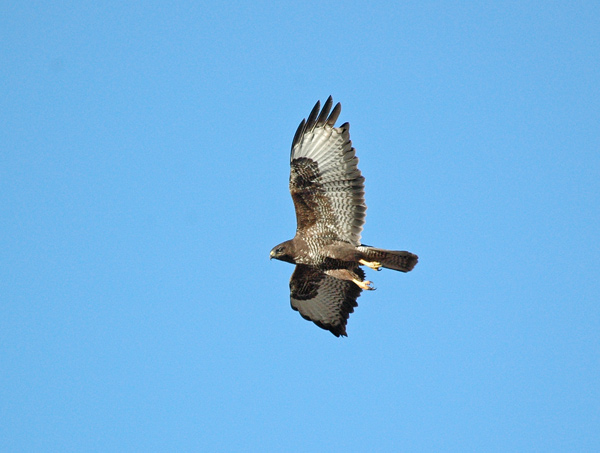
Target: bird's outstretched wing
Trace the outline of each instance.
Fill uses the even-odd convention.
[[[321,328],[328,330],[336,336],[346,336],[346,326],[349,316],[358,305],[356,301],[362,291],[356,284],[351,281],[334,277],[312,266],[302,265],[297,265],[290,281],[290,296],[292,308],[300,313],[303,318],[311,321]],[[364,272],[358,268],[352,271],[364,280]]]
[[[357,167],[358,161],[350,140],[348,122],[337,128],[334,125],[342,109],[339,103],[331,110],[333,101],[330,95],[321,111],[318,101],[307,119],[301,122],[293,139],[290,162],[291,166],[289,187],[294,202],[297,219],[297,233],[313,236],[325,236],[331,239],[343,240],[356,246],[360,245],[361,232],[364,223],[366,207],[364,199],[364,178]]]

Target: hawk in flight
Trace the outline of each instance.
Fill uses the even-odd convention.
[[[375,289],[370,281],[366,281],[361,265],[379,271],[382,267],[405,272],[411,271],[419,258],[410,252],[385,250],[361,244],[361,232],[365,220],[364,178],[357,167],[358,159],[349,137],[349,124],[345,123],[338,127],[333,127],[342,109],[339,103],[332,108],[333,103],[331,95],[320,110],[320,101],[315,105],[308,118],[301,122],[293,138],[290,161],[291,168],[289,187],[296,211],[297,227],[295,237],[278,245],[271,250],[269,257],[295,264],[295,269],[290,280],[290,295],[292,308],[300,313],[302,317],[331,332],[336,336],[346,336],[346,326],[349,315],[357,305],[357,299],[362,291]]]

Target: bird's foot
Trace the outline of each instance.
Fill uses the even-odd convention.
[[[363,259],[359,259],[359,264],[364,265],[374,270],[379,271],[380,271],[382,266],[381,263],[375,261],[371,262],[367,261]]]
[[[363,290],[374,290],[376,289],[371,281],[362,281],[355,279],[352,280],[352,281]]]

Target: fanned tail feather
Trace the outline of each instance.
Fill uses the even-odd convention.
[[[357,248],[363,255],[363,259],[367,261],[380,263],[382,267],[404,272],[409,272],[414,268],[418,261],[418,256],[406,251],[394,251],[376,248],[362,245]]]

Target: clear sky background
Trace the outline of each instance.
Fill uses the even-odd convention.
[[[0,451],[600,451],[600,5],[596,2],[253,2],[2,2],[0,15]],[[366,183],[367,219],[362,239],[367,244],[416,252],[421,259],[412,273],[366,271],[378,289],[362,295],[348,325],[348,338],[338,338],[306,321],[290,308],[288,282],[293,266],[267,258],[270,248],[295,234],[295,215],[287,187],[289,148],[297,126],[315,104],[330,94],[343,105],[339,123],[348,121]]]

